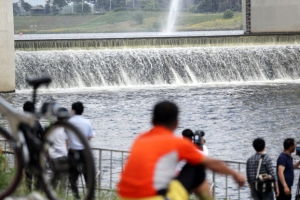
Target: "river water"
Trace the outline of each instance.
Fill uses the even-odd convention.
[[[271,156],[275,160],[283,148],[282,143],[285,137],[299,138],[299,134],[300,82],[296,81],[270,81],[268,82],[236,83],[203,84],[174,86],[120,87],[97,88],[82,90],[70,89],[65,90],[61,89],[50,90],[42,89],[38,97],[38,102],[55,101],[70,109],[70,105],[76,101],[82,101],[86,107],[84,114],[92,123],[97,135],[91,145],[98,148],[108,148],[128,150],[137,134],[150,128],[151,112],[154,104],[158,101],[166,99],[176,102],[180,109],[180,125],[176,132],[178,136],[185,127],[194,130],[204,130],[206,134],[205,138],[211,155],[215,157],[228,160],[243,161],[254,153],[251,143],[254,138],[263,137],[266,141],[267,146],[266,150]],[[17,108],[20,109],[24,101],[31,99],[29,91],[20,91],[9,94],[0,94]]]

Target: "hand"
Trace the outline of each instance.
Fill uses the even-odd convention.
[[[275,191],[275,196],[278,197],[279,195],[279,191],[277,187]]]
[[[287,187],[284,187],[284,193],[287,195],[291,195],[291,193],[289,187],[285,186]]]
[[[244,175],[243,175],[240,173],[236,173],[233,177],[234,179],[241,188],[242,185],[243,187],[245,183],[245,179]]]

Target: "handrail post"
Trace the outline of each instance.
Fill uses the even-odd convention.
[[[213,188],[213,192],[212,192],[214,199],[215,197],[215,184],[216,186],[215,179],[215,172],[213,172],[213,185],[214,183]]]
[[[101,172],[102,166],[102,161],[101,163],[102,159],[102,151],[103,150],[99,149],[99,168],[100,174],[98,178],[98,184],[100,192],[101,190],[101,184],[102,186],[101,182],[102,170]]]
[[[110,189],[112,189],[112,157],[113,151],[110,151]]]
[[[238,185],[238,199],[240,199],[240,187]],[[238,163],[238,171],[240,174],[240,164],[242,163]]]

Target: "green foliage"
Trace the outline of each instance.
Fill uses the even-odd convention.
[[[232,18],[234,14],[233,11],[232,11],[228,9],[228,10],[225,11],[223,15],[224,20],[225,19],[229,19]]]
[[[120,8],[116,8],[112,11],[116,12],[125,11],[127,9],[123,7],[118,7]]]
[[[166,25],[166,12],[151,12],[131,10],[131,11],[126,10],[126,11],[102,13],[100,14],[86,15],[76,14],[72,15],[40,16],[14,16],[14,29],[16,34],[22,32],[23,34],[32,33],[95,33],[112,32],[110,33],[119,32],[136,32],[159,31]],[[210,13],[204,14],[185,12],[179,12],[176,24],[176,30],[181,31],[190,31],[213,30],[238,30],[242,28],[242,13],[235,12],[233,18],[229,19],[223,19],[223,13],[216,14]],[[143,12],[143,23],[133,25],[133,16],[139,12]],[[36,29],[31,29],[30,26],[34,24],[38,25]],[[160,29],[156,29],[158,24]]]
[[[156,21],[152,23],[152,26],[153,28],[158,30],[160,27],[160,23],[157,21]]]
[[[22,4],[22,5],[25,11],[28,12],[29,12],[32,7],[29,3],[25,2],[23,3]]]
[[[51,11],[50,5],[48,4],[46,4],[45,7],[45,14],[49,14]]]
[[[83,5],[81,4],[77,4],[75,7],[75,12],[78,13],[86,13],[84,14],[89,13],[91,13],[91,8],[89,4],[84,3]]]
[[[133,19],[136,23],[137,24],[143,24],[144,16],[142,12],[138,12],[133,15]]]
[[[67,6],[67,4],[65,0],[54,0],[53,3],[53,5],[55,5],[59,7],[60,8],[64,7],[66,4]]]
[[[50,11],[51,9],[51,13],[55,15],[59,13],[59,9],[58,6],[54,5],[52,7],[51,5]]]
[[[13,14],[16,15],[20,14],[20,9],[18,3],[13,3]]]
[[[11,181],[12,176],[14,173],[14,169],[10,168],[8,168],[8,162],[6,157],[2,154],[0,154],[0,190],[1,190],[7,187],[8,185]]]

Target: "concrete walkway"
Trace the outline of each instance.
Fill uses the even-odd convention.
[[[40,193],[34,192],[32,193],[26,197],[8,197],[3,200],[47,200],[39,194]]]

